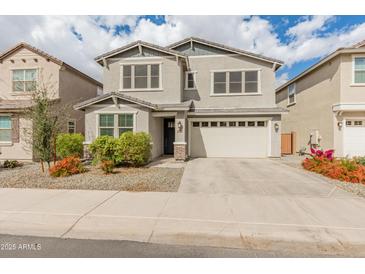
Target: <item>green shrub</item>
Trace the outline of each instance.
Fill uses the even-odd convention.
[[[354,159],[357,164],[364,165],[365,167],[365,156],[361,156],[363,157],[354,157]]]
[[[62,158],[73,156],[82,157],[83,147],[84,136],[81,134],[76,133],[78,134],[60,134],[57,136],[56,145],[57,155]]]
[[[117,158],[120,163],[132,165],[137,166],[145,165],[148,161],[151,155],[151,137],[148,133],[142,132],[135,133],[131,132],[126,132],[119,137],[117,153],[118,157]]]
[[[16,160],[5,160],[3,164],[3,167],[6,168],[11,168],[22,167],[20,166],[24,165]]]
[[[357,169],[357,165],[355,161],[351,159],[343,158],[345,159],[341,159],[341,165],[349,171],[353,171]]]
[[[109,174],[113,173],[114,166],[115,166],[113,161],[111,160],[102,160],[100,166],[104,173],[105,174]]]
[[[109,160],[113,161],[113,163],[117,164],[116,157],[116,151],[118,139],[113,138],[115,137],[107,136],[101,136],[97,138],[89,145],[89,150],[93,157],[93,160],[94,164],[98,163],[103,160]]]
[[[114,165],[129,164],[127,165],[139,166],[143,165],[147,163],[151,155],[151,137],[148,133],[140,132],[136,133],[130,132],[125,132],[118,138],[114,138],[110,136],[102,136],[97,138],[89,147],[89,149],[94,159],[94,163],[97,163],[103,160],[108,160],[113,161]]]

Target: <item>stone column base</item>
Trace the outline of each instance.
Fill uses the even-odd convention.
[[[187,158],[187,144],[184,142],[175,142],[174,145],[174,157],[176,161],[185,161]]]

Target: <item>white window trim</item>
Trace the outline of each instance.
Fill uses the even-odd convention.
[[[211,76],[211,80],[210,95],[211,97],[232,96],[258,96],[262,95],[261,84],[261,73],[262,69],[260,68],[253,68],[251,69],[230,69],[214,70],[210,70]],[[229,73],[227,73],[228,72],[240,72],[255,71],[259,72],[258,73],[258,77],[257,81],[258,83],[257,92],[253,93],[247,92],[244,91],[245,79],[244,75],[243,77],[242,75],[242,89],[241,93],[230,93],[228,92],[229,88]],[[214,93],[214,73],[216,72],[226,72],[226,82],[226,93],[224,93],[218,94]]]
[[[13,129],[12,122],[12,115],[10,114],[0,114],[0,116],[5,117],[3,116],[11,118],[10,119],[10,125],[11,137],[13,133],[12,132],[12,127]],[[12,137],[10,141],[0,141],[0,145],[10,145],[14,144],[12,142]],[[3,128],[1,129],[8,130],[10,129]]]
[[[365,82],[363,83],[355,83],[355,58],[365,58],[365,55],[352,55],[352,82],[350,86],[365,86]]]
[[[120,83],[119,90],[123,92],[144,91],[162,91],[163,89],[162,74],[162,66],[163,62],[159,61],[149,61],[139,62],[133,61],[135,62],[121,62],[120,65]],[[134,75],[135,69],[133,67],[137,65],[159,65],[159,87],[157,88],[149,88],[151,87],[143,88],[136,88],[134,87],[135,83]],[[123,67],[124,65],[129,66],[130,64],[131,68],[131,88],[129,89],[124,89],[123,86]],[[151,71],[150,66],[148,66],[147,71],[147,86],[150,86],[151,78]]]
[[[76,126],[77,128],[76,123],[76,119],[68,119],[67,124],[67,132],[68,134],[70,129],[69,126],[69,122],[73,122],[74,124],[74,130],[73,134],[77,133],[76,132]]]
[[[287,102],[287,106],[291,106],[296,104],[296,83],[294,83],[290,84],[287,88],[287,97],[288,95],[287,99],[288,97]],[[294,101],[292,102],[290,102],[289,93],[289,88],[290,86],[294,86]]]
[[[96,128],[95,135],[96,137],[100,137],[100,129],[99,124],[100,118],[100,114],[113,114],[114,116],[114,125],[113,129],[114,136],[115,138],[119,138],[119,134],[118,117],[119,114],[133,114],[133,132],[136,132],[136,125],[137,127],[136,121],[137,111],[99,111],[97,112],[96,113]]]
[[[197,89],[196,84],[196,79],[197,71],[186,71],[185,74],[185,83],[184,90],[195,90]],[[194,86],[193,88],[189,88],[188,85],[188,74],[193,74]]]
[[[40,78],[39,71],[40,73],[40,67],[27,67],[21,68],[15,67],[11,67],[10,70],[10,84],[11,82],[10,93],[12,95],[30,95],[35,91],[14,91],[13,88],[13,72],[16,70],[36,70],[37,72],[37,74],[36,81],[38,85]]]

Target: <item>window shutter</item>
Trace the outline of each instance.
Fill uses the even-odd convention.
[[[17,116],[12,116],[11,120],[12,130],[12,143],[19,143],[20,139],[19,134],[19,117]]]

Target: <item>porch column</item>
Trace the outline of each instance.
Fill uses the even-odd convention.
[[[185,111],[181,111],[176,113],[175,120],[175,132],[174,153],[174,157],[176,161],[185,161],[187,158],[187,124],[188,126],[187,119],[187,112]]]

